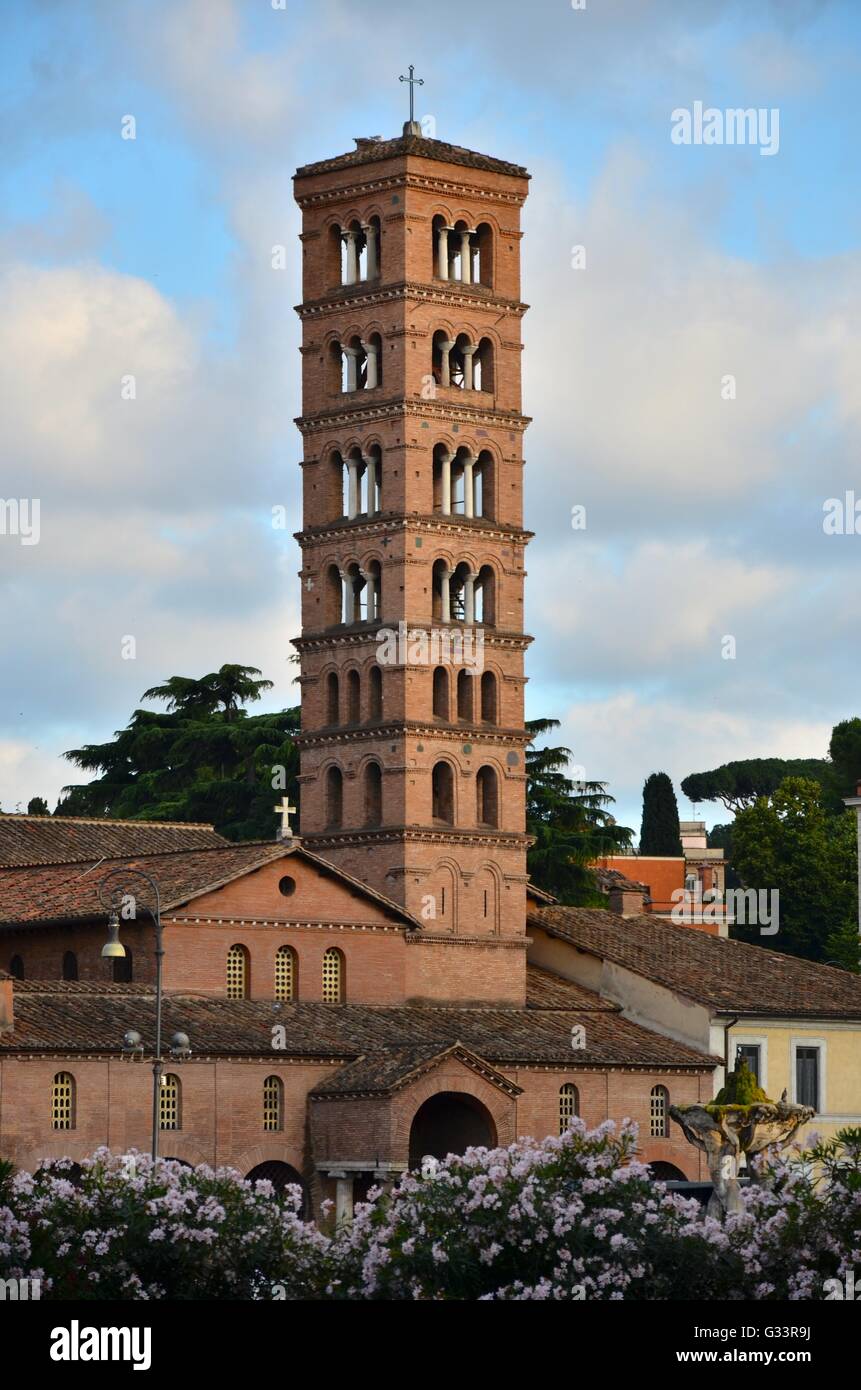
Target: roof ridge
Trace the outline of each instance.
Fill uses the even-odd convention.
[[[111,825],[163,826],[172,828],[207,829],[219,835],[212,822],[196,822],[153,820],[145,820],[132,817],[78,817],[49,815],[39,815],[27,813],[7,812],[0,811],[0,820],[35,821],[48,824],[65,823]]]

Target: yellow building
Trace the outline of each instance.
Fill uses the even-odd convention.
[[[616,1002],[629,1020],[725,1060],[715,1071],[715,1094],[740,1050],[768,1096],[814,1107],[816,1119],[798,1135],[801,1140],[814,1131],[827,1137],[846,1125],[861,1125],[861,977],[833,967],[811,963],[766,948],[716,936],[649,915],[622,916],[612,912],[559,906],[534,897],[528,921],[530,961]]]

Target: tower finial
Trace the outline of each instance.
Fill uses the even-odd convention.
[[[424,79],[415,79],[414,74],[414,65],[409,64],[409,76],[400,75],[399,82],[409,82],[410,108],[409,121],[403,125],[403,135],[422,135],[421,124],[415,120],[414,105],[414,86],[419,85],[424,85]]]

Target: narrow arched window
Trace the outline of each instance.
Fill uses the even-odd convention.
[[[322,965],[322,996],[323,1002],[334,1003],[342,1003],[344,998],[344,959],[339,949],[331,946],[324,953]]]
[[[67,1072],[61,1072],[54,1075],[52,1086],[51,1109],[52,1129],[57,1130],[73,1130],[76,1126],[76,1084],[73,1076]]]
[[[498,718],[497,711],[497,683],[495,673],[486,670],[481,677],[481,721],[487,723],[496,723]]]
[[[296,996],[297,974],[295,952],[289,945],[283,945],[276,951],[275,966],[275,999],[281,1001],[292,1001]]]
[[[486,766],[479,769],[476,782],[477,800],[476,817],[479,824],[497,827],[499,822],[498,783],[496,771],[492,767]]]
[[[66,951],[63,957],[62,968],[62,979],[65,981],[78,981],[78,963],[76,954],[71,951]]]
[[[471,722],[473,718],[473,704],[474,678],[470,671],[461,668],[457,676],[457,708],[458,720]]]
[[[332,766],[327,770],[326,779],[326,822],[327,828],[338,828],[342,825],[343,813],[343,781],[342,774],[339,768]]]
[[[433,716],[447,721],[449,717],[449,675],[445,667],[439,666],[434,669],[433,676]]]
[[[162,1076],[159,1094],[159,1129],[165,1131],[176,1131],[181,1129],[181,1085],[178,1076],[169,1073]]]
[[[379,826],[382,821],[382,770],[379,764],[375,762],[369,762],[365,769],[364,798],[365,825],[370,826]]]
[[[9,968],[9,973],[14,979],[22,980],[25,978],[24,971],[24,964],[20,955],[16,954],[11,957]]]
[[[283,1084],[280,1078],[274,1075],[270,1075],[265,1079],[263,1087],[263,1129],[267,1132],[275,1132],[283,1130],[284,1103],[284,1091]]]
[[[383,718],[382,677],[382,672],[379,666],[374,665],[369,670],[369,721],[378,721]]]
[[[454,792],[452,767],[446,762],[438,762],[432,769],[432,816],[434,820],[440,821],[450,824],[454,824]]]
[[[650,1137],[669,1138],[669,1091],[662,1085],[658,1085],[652,1088],[650,1095]]]
[[[248,997],[249,972],[248,965],[248,954],[246,948],[240,944],[234,944],[228,949],[226,978],[227,982],[227,998],[232,999],[244,999]]]
[[[358,671],[352,670],[348,672],[347,683],[347,702],[348,706],[347,715],[347,723],[352,725],[360,723],[360,708],[361,696],[360,677]]]
[[[334,672],[330,672],[327,677],[327,724],[335,727],[339,722],[339,682],[338,675]]]
[[[559,1133],[563,1135],[570,1126],[573,1119],[579,1115],[579,1096],[577,1088],[573,1083],[566,1083],[561,1086],[559,1093]]]

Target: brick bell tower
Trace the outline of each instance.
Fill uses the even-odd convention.
[[[302,663],[301,830],[305,846],[403,905],[423,926],[407,937],[405,998],[417,1000],[524,1004],[527,837],[525,833],[524,622],[523,436],[528,421],[521,412],[520,212],[528,192],[528,173],[518,166],[425,137],[412,120],[398,139],[357,139],[355,151],[298,169],[293,185],[302,214],[303,276],[303,414],[296,422],[303,436],[302,634],[295,642]]]

